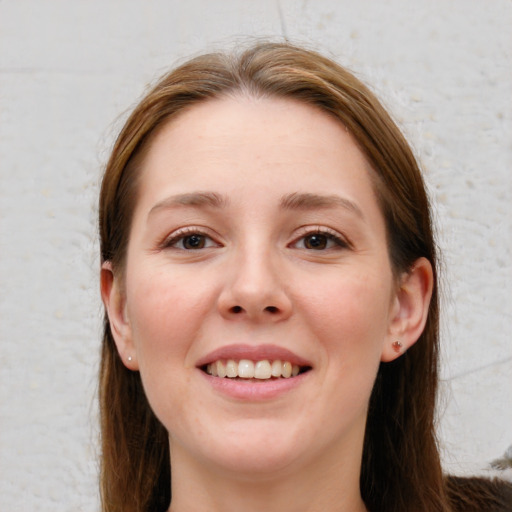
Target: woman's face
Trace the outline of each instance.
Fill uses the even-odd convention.
[[[122,313],[115,332],[120,355],[130,368],[139,371],[153,411],[169,431],[173,464],[180,460],[239,473],[291,471],[324,461],[360,460],[368,401],[383,351],[393,340],[393,325],[399,309],[387,248],[384,220],[371,185],[368,163],[343,126],[323,112],[290,100],[239,97],[214,100],[195,106],[164,127],[155,139],[144,163],[128,248],[124,284],[117,286]]]

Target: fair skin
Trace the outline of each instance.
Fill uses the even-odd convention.
[[[432,287],[431,266],[424,258],[417,261],[410,273],[394,277],[388,255],[384,220],[376,200],[366,160],[342,125],[324,113],[295,101],[238,97],[210,101],[193,107],[163,128],[153,142],[144,163],[123,276],[114,275],[108,261],[102,269],[102,294],[119,352],[128,369],[139,371],[151,406],[169,433],[172,467],[172,512],[203,511],[365,511],[359,490],[359,475],[367,407],[379,363],[400,357],[391,344],[400,339],[403,352],[417,340],[424,326]],[[271,362],[278,359],[296,366],[300,373],[292,377],[232,378],[212,375],[211,366],[241,360]]]

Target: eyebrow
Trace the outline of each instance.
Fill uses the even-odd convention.
[[[355,213],[359,218],[364,218],[364,216],[357,204],[348,199],[338,195],[325,195],[309,193],[293,193],[282,197],[280,205],[282,209],[293,210],[300,210],[325,209],[341,207]]]
[[[338,195],[326,195],[310,193],[300,193],[296,192],[282,196],[280,203],[280,208],[286,210],[302,210],[325,209],[341,207],[355,213],[359,218],[364,218],[362,211],[355,203],[348,199]],[[218,209],[226,207],[229,203],[229,199],[223,195],[213,192],[193,192],[181,194],[171,196],[159,202],[151,208],[148,217],[160,210],[171,209],[182,207],[209,207]]]
[[[227,198],[214,192],[193,192],[182,194],[174,195],[159,202],[152,207],[148,215],[149,216],[158,211],[164,209],[171,209],[184,206],[221,208],[226,206],[229,202]]]

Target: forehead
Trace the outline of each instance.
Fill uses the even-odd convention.
[[[240,95],[207,101],[191,107],[169,122],[155,136],[145,157],[142,169],[142,186],[153,180],[158,187],[173,179],[175,186],[181,181],[203,186],[226,185],[226,180],[259,178],[262,183],[292,179],[301,181],[303,185],[321,187],[321,184],[343,176],[366,181],[372,171],[365,158],[341,122],[317,108],[294,100],[270,98],[255,98]]]

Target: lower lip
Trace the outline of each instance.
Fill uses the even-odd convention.
[[[274,399],[285,394],[294,389],[306,380],[311,370],[294,377],[265,380],[250,379],[249,380],[213,377],[199,370],[210,386],[217,392],[228,397],[245,401],[261,401]]]

